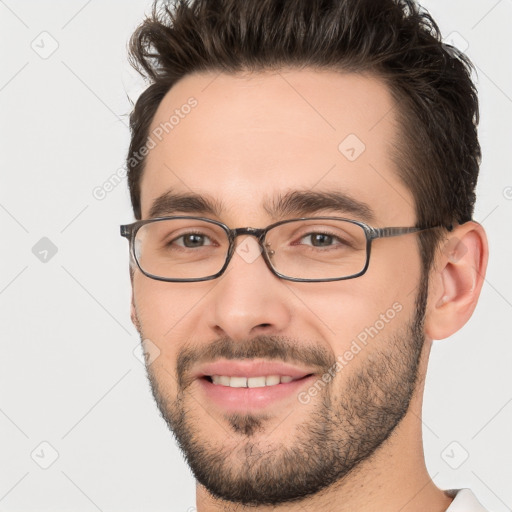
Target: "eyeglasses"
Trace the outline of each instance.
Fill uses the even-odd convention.
[[[170,282],[191,282],[211,280],[219,277],[224,273],[235,251],[235,239],[242,235],[254,236],[259,244],[258,248],[265,262],[272,273],[282,279],[301,282],[320,282],[344,280],[358,277],[364,274],[368,268],[372,241],[379,238],[393,237],[432,229],[442,226],[424,227],[394,227],[374,228],[362,222],[338,217],[318,217],[284,220],[270,225],[262,229],[247,227],[232,229],[220,222],[207,218],[188,216],[176,216],[144,220],[120,226],[122,236],[129,240],[131,257],[143,274],[152,279]]]

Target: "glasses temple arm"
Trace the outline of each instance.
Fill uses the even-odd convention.
[[[398,236],[411,233],[415,233],[432,229],[443,228],[443,227],[449,231],[453,231],[453,225],[446,226],[438,225],[439,226],[423,227],[394,227],[376,228],[372,228],[370,234],[370,239],[385,238],[391,237]]]

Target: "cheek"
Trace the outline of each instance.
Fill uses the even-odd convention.
[[[304,284],[294,290],[303,305],[303,311],[298,316],[308,324],[307,332],[320,332],[321,337],[328,341],[336,355],[345,351],[354,340],[370,341],[375,338],[388,337],[399,329],[413,317],[415,310],[415,303],[420,276],[419,261],[411,261],[406,265],[396,264],[396,257],[383,255],[379,259],[374,258],[366,274],[356,279],[313,285]]]
[[[375,325],[379,333],[388,333],[403,321],[399,319],[405,318],[405,313],[410,307],[399,294],[397,290],[386,290],[386,294],[379,292],[372,285],[372,290],[368,290],[363,286],[351,286],[347,282],[343,285],[336,284],[330,288],[324,288],[321,293],[307,290],[297,293],[306,308],[300,316],[307,323],[306,332],[320,333],[321,338],[328,340],[330,347],[336,355],[344,352],[354,339],[365,339],[365,333],[370,331],[374,337],[376,330],[371,328]]]
[[[150,340],[157,345],[165,359],[173,362],[180,344],[184,341],[193,337],[199,324],[201,300],[208,292],[198,283],[167,283],[149,279],[137,272],[133,279],[134,302],[144,338]]]

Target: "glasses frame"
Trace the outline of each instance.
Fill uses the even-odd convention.
[[[428,227],[389,227],[375,228],[363,222],[347,218],[330,216],[310,217],[305,217],[283,220],[272,224],[264,228],[243,227],[232,229],[221,222],[203,217],[191,216],[170,216],[141,220],[133,223],[120,226],[120,235],[129,240],[131,257],[141,272],[146,276],[155,280],[167,282],[198,282],[216,279],[224,273],[230,262],[235,251],[235,244],[236,238],[242,235],[255,236],[262,250],[262,256],[269,270],[276,276],[287,281],[300,282],[327,282],[354,279],[365,274],[369,266],[372,241],[381,238],[388,238],[444,227],[450,232],[454,226],[444,226],[440,225]],[[265,246],[265,237],[270,230],[287,223],[308,220],[336,220],[348,222],[359,226],[364,230],[366,238],[366,260],[363,269],[358,273],[343,277],[335,278],[310,279],[289,277],[279,272],[273,267]],[[135,254],[135,238],[138,231],[143,225],[175,219],[179,220],[188,219],[202,221],[216,225],[222,228],[228,236],[229,246],[225,262],[222,268],[215,274],[200,278],[165,278],[149,273],[142,268]]]

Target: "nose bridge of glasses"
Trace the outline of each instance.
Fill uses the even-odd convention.
[[[268,228],[241,227],[229,231],[231,253],[228,257],[228,261],[235,249],[235,242],[237,237],[242,236],[252,236],[256,238],[257,242],[261,249],[260,250],[263,254],[265,260],[266,262],[267,258],[272,256],[273,251],[270,251],[268,244],[264,244],[265,235],[266,235]],[[267,265],[270,263],[267,260]]]
[[[230,231],[230,236],[233,241],[239,236],[246,235],[252,236],[256,237],[259,242],[261,240],[264,233],[265,233],[265,229],[256,228],[248,227],[241,228],[237,228]]]

